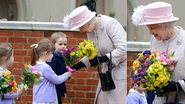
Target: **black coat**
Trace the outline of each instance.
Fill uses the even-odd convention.
[[[62,54],[61,56],[58,52],[54,52],[53,55],[53,57],[50,63],[49,61],[48,64],[49,65],[51,66],[53,71],[58,75],[61,75],[67,71],[66,69],[66,65],[64,60],[62,56]],[[64,97],[65,96],[64,93],[66,93],[66,85],[64,81],[63,83],[62,83],[58,85],[56,85],[57,96]]]

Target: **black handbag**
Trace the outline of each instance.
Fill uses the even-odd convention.
[[[163,104],[180,104],[179,101],[179,90],[177,84],[175,84],[176,86],[176,91],[175,102],[173,103],[174,102],[170,103],[172,102],[168,103],[168,94],[166,97],[166,103]]]
[[[112,73],[112,67],[113,69],[112,64],[112,56],[110,52],[110,62],[108,64],[108,71],[104,72],[104,73],[100,71],[99,65],[100,66],[99,64],[98,66],[98,70],[100,79],[101,87],[102,91],[109,91],[115,89],[116,87],[112,78],[111,71]],[[100,64],[98,57],[97,59],[98,63]]]

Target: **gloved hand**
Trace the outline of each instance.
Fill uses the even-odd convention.
[[[180,91],[182,91],[182,89],[179,83],[180,82],[170,81],[169,80],[168,85],[163,88],[164,92],[167,92],[165,93],[172,91],[176,91],[177,90],[176,85],[176,83],[179,90]]]
[[[77,71],[76,70],[67,65],[66,64],[66,69],[73,74]]]
[[[106,55],[104,56],[97,56],[93,59],[89,60],[91,65],[91,66],[95,66],[99,63],[103,63],[104,62],[110,61],[108,57]],[[98,61],[99,59],[99,62]]]
[[[78,70],[84,67],[86,67],[84,63],[80,61],[80,62],[77,63],[70,68]]]

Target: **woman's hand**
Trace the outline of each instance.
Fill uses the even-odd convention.
[[[91,65],[91,66],[95,66],[101,63],[105,62],[110,61],[108,57],[106,55],[104,56],[97,56],[93,59],[89,60]]]

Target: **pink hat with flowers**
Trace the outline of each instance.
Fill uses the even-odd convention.
[[[172,9],[172,8],[171,4],[164,2],[153,2],[155,3],[151,3],[145,6],[138,6],[138,7],[134,9],[134,12],[132,16],[132,20],[133,24],[138,25],[147,25],[156,24],[169,22],[176,21],[180,18],[178,18],[173,16]]]
[[[77,29],[82,26],[88,22],[94,17],[95,17],[96,12],[95,14],[95,12],[91,12],[86,6],[81,6],[73,10],[70,14],[71,15],[67,15],[65,18],[64,16],[64,28],[67,28],[73,30]]]

